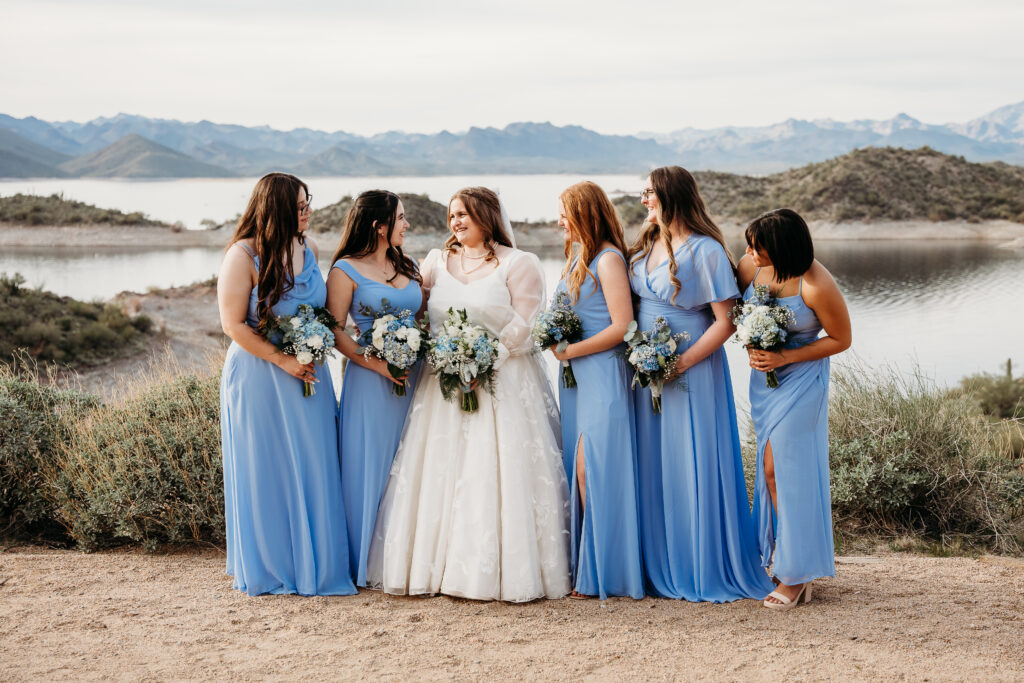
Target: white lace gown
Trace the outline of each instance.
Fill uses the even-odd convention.
[[[555,399],[530,335],[531,324],[544,305],[543,273],[536,255],[516,250],[504,254],[497,269],[478,280],[465,284],[448,272],[442,253],[434,249],[424,260],[425,285],[430,287],[429,314],[434,326],[445,318],[449,307],[466,310],[470,320],[489,329],[501,342],[494,396],[478,388],[479,410],[464,414],[457,403],[443,399],[436,379],[425,374],[416,385],[413,402],[381,502],[367,564],[367,585],[395,594],[445,594],[474,599],[516,602],[562,597],[570,591],[567,482],[561,462],[559,417]]]

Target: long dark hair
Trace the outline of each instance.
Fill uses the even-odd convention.
[[[456,192],[449,201],[447,219],[449,230],[451,229],[451,203],[458,198],[463,204],[467,213],[479,226],[484,233],[484,244],[488,251],[485,262],[495,260],[494,243],[512,248],[511,238],[505,232],[501,215],[501,204],[497,194],[493,191],[485,187],[467,187]],[[445,242],[445,251],[450,253],[456,245],[460,245],[453,232]]]
[[[369,190],[358,195],[348,213],[340,244],[332,259],[332,265],[341,259],[347,257],[361,257],[373,253],[377,248],[380,237],[378,231],[380,225],[386,225],[386,240],[388,245],[386,256],[391,262],[395,270],[395,275],[387,281],[392,282],[399,273],[422,284],[421,277],[415,262],[403,253],[402,247],[392,245],[391,241],[396,222],[397,210],[400,199],[397,194],[384,190]]]
[[[610,243],[625,256],[626,250],[622,226],[614,207],[601,187],[590,181],[583,181],[567,188],[560,196],[569,227],[572,240],[580,243],[579,258],[572,268],[573,247],[570,241],[565,244],[566,263],[561,277],[566,278],[568,292],[574,302],[578,301],[581,286],[589,275],[597,285],[597,279],[588,267],[603,242]]]
[[[299,232],[298,195],[300,188],[308,192],[307,184],[291,174],[274,172],[265,175],[256,183],[246,208],[238,222],[228,247],[243,239],[252,239],[254,252],[258,260],[257,293],[257,314],[260,329],[264,329],[269,321],[272,307],[294,286],[292,240],[298,238],[300,244],[305,244],[304,236]]]
[[[655,221],[646,223],[630,250],[630,266],[647,256],[657,239],[662,239],[668,253],[670,280],[674,286],[673,301],[681,290],[682,284],[676,276],[678,268],[671,242],[670,226],[678,220],[693,233],[710,237],[721,244],[735,272],[735,262],[720,229],[711,218],[692,174],[684,168],[677,166],[655,168],[650,174],[651,183],[658,201],[659,211]]]

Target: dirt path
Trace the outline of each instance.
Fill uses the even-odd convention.
[[[898,554],[839,558],[837,578],[817,582],[813,603],[788,613],[772,613],[751,600],[724,605],[694,604],[657,599],[562,600],[516,605],[476,602],[447,598],[399,598],[368,591],[352,597],[247,596],[231,588],[220,552],[212,551],[149,556],[135,551],[84,554],[27,547],[0,552],[0,680],[107,679],[144,680],[189,679],[482,679],[753,679],[1020,680],[1024,675],[1024,567],[1020,560],[935,558]]]

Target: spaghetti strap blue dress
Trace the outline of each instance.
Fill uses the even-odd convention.
[[[649,388],[635,391],[642,546],[648,592],[663,597],[700,601],[723,602],[746,598],[764,599],[774,586],[761,565],[754,525],[747,497],[730,376],[724,350],[720,348],[685,372],[682,380],[664,386],[661,415],[653,413]],[[674,332],[688,332],[693,343],[715,322],[710,304],[740,298],[734,272],[724,248],[713,238],[693,233],[674,253],[681,290],[675,297],[667,260],[648,272],[646,258],[634,262],[629,270],[633,291],[640,297],[638,321],[641,330],[651,329],[657,316],[664,317]]]
[[[356,592],[349,573],[347,534],[337,447],[335,398],[330,374],[325,366],[315,366],[318,382],[314,396],[303,398],[303,382],[232,342],[227,352],[221,380],[221,416],[225,503],[227,572],[234,577],[234,587],[250,594],[350,595]],[[311,248],[305,247],[303,268],[272,311],[276,316],[294,314],[301,303],[322,307],[326,298],[326,286]],[[246,323],[256,328],[257,291],[252,289]]]
[[[357,586],[365,587],[367,559],[379,504],[398,445],[414,391],[415,370],[410,373],[406,396],[392,394],[392,383],[377,373],[353,363],[348,363],[344,374],[338,416],[338,440],[341,462],[341,476],[348,528],[350,569]],[[349,262],[340,259],[334,266],[347,274],[356,285],[349,313],[360,330],[365,331],[372,326],[374,315],[359,311],[361,303],[375,311],[382,309],[384,300],[398,310],[408,309],[415,313],[420,309],[422,292],[418,282],[412,279],[404,288],[399,289],[364,276]]]
[[[644,597],[636,479],[635,419],[628,366],[621,356],[623,345],[609,350],[572,359],[571,364],[577,383],[577,388],[560,387],[559,391],[563,428],[563,460],[571,490],[571,566],[574,590],[585,595],[595,595],[603,600],[610,596]],[[597,262],[604,253],[611,252],[624,259],[618,249],[605,249],[596,255],[588,266],[594,278],[588,275],[573,306],[583,325],[583,339],[593,336],[612,322],[597,272]],[[576,453],[580,442],[583,446],[585,473],[585,505],[581,505],[576,468]],[[556,292],[568,290],[564,278],[556,287]]]
[[[763,567],[772,569],[772,575],[786,585],[795,585],[835,574],[830,492],[828,437],[828,405],[830,359],[825,358],[785,365],[776,370],[780,386],[767,388],[765,373],[752,369],[749,388],[752,418],[757,438],[757,463],[754,497],[754,508]],[[795,316],[785,348],[798,348],[816,340],[822,328],[817,316],[802,300],[802,276],[797,294],[777,300],[792,310]],[[773,507],[764,472],[765,447],[770,441],[772,448],[778,506],[777,515]],[[745,293],[745,299],[753,296],[753,282]]]

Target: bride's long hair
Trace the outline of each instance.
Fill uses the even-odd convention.
[[[447,225],[451,231],[451,204],[456,198],[461,201],[470,217],[484,232],[484,244],[487,250],[486,262],[496,260],[494,245],[499,244],[509,247],[513,246],[510,238],[505,232],[501,215],[501,205],[497,194],[488,188],[476,186],[459,189],[450,199],[447,214]],[[444,245],[444,252],[452,252],[456,246],[462,246],[452,231]]]
[[[565,245],[566,262],[562,274],[573,302],[578,302],[581,287],[588,275],[598,284],[597,278],[588,267],[604,242],[612,244],[625,256],[627,252],[622,225],[613,205],[601,187],[591,181],[584,181],[568,187],[559,197],[563,207],[571,238]],[[573,266],[573,242],[579,242],[578,258]]]
[[[721,244],[735,272],[735,261],[719,227],[712,220],[692,174],[680,166],[668,166],[655,169],[649,175],[658,203],[655,220],[645,224],[630,250],[629,257],[630,268],[647,256],[656,241],[660,239],[663,243],[668,255],[670,279],[674,287],[672,302],[681,290],[682,284],[676,276],[678,268],[671,242],[671,226],[678,221],[691,232],[710,237]]]

